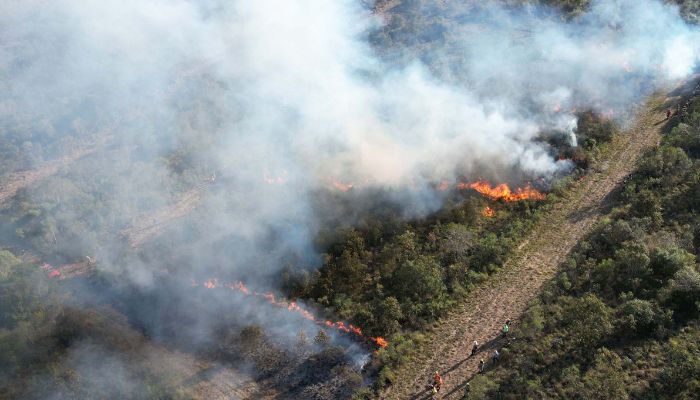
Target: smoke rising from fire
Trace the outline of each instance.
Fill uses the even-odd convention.
[[[291,254],[311,266],[319,265],[313,240],[319,229],[313,195],[335,183],[397,189],[410,184],[419,190],[391,193],[391,200],[419,215],[440,208],[442,196],[435,182],[459,183],[463,177],[508,180],[513,176],[548,177],[571,168],[569,162],[555,159],[541,137],[544,131],[573,136],[576,120],[573,109],[623,110],[662,83],[688,75],[697,64],[700,39],[697,29],[684,24],[674,8],[655,0],[592,1],[590,13],[568,23],[550,10],[538,8],[505,8],[494,2],[475,6],[453,2],[425,5],[410,1],[403,5],[442,15],[450,28],[432,32],[413,32],[407,22],[402,35],[392,39],[387,27],[401,19],[385,20],[354,0],[99,0],[30,0],[0,5],[0,133],[51,131],[47,143],[97,135],[109,126],[115,138],[106,155],[84,159],[63,173],[98,182],[101,202],[90,215],[73,210],[55,220],[82,221],[85,234],[76,236],[63,253],[78,256],[92,254],[139,286],[157,291],[161,258],[124,257],[115,237],[88,234],[94,221],[104,221],[115,232],[123,231],[137,218],[147,218],[194,182],[215,174],[217,185],[203,196],[196,220],[207,229],[184,228],[172,238],[171,260],[176,260],[183,280],[213,276],[228,280],[258,280],[256,287],[274,286],[277,274]],[[198,334],[210,335],[210,316],[193,316]],[[51,196],[50,187],[30,189],[29,196]],[[162,289],[162,297],[181,296]],[[301,317],[299,326],[314,326]],[[274,325],[274,317],[263,322]]]
[[[567,110],[589,108],[603,110],[626,106],[657,83],[689,74],[697,59],[697,31],[684,24],[674,9],[655,1],[594,1],[590,12],[577,21],[566,23],[537,9],[510,9],[496,5],[414,5],[452,19],[448,31],[426,41],[426,50],[418,51],[409,45],[377,50],[368,41],[368,36],[382,29],[382,21],[356,1],[174,1],[34,1],[5,6],[2,14],[5,42],[2,70],[14,110],[52,124],[62,117],[121,121],[120,133],[157,152],[177,147],[188,129],[194,129],[209,145],[197,155],[228,175],[259,185],[268,171],[282,172],[308,191],[330,177],[350,182],[365,181],[379,185],[400,185],[416,179],[435,180],[491,171],[521,171],[531,176],[549,175],[568,166],[552,158],[544,145],[533,140],[545,129],[572,130],[575,117]],[[180,115],[186,103],[211,102],[193,121],[182,121]],[[403,53],[400,65],[376,55],[377,51],[390,54]],[[199,69],[189,82],[186,72]]]

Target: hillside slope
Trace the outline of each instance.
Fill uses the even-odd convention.
[[[427,386],[434,371],[440,371],[446,381],[438,398],[457,399],[463,395],[463,387],[476,373],[480,357],[487,361],[493,346],[497,345],[499,330],[506,319],[516,320],[531,299],[538,295],[543,284],[555,275],[558,266],[576,243],[588,233],[605,210],[611,194],[633,170],[643,153],[658,143],[665,117],[664,110],[674,99],[658,92],[638,111],[635,124],[623,134],[616,137],[594,168],[595,172],[576,184],[569,193],[569,197],[560,202],[540,220],[527,239],[522,242],[515,254],[498,273],[493,276],[486,285],[472,292],[463,303],[439,323],[429,335],[429,339],[416,351],[417,357],[397,372],[395,383],[379,396],[384,399],[416,399],[429,397]],[[478,340],[482,347],[476,357],[468,357],[473,340]]]

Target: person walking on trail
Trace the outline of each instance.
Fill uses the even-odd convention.
[[[478,342],[476,339],[473,343],[472,349],[471,352],[470,357],[475,355],[478,349]]]
[[[438,393],[440,391],[443,381],[442,377],[439,374],[436,370],[433,379],[433,391],[434,393]]]
[[[494,352],[492,356],[492,363],[495,364],[496,364],[500,357],[498,350],[494,350]]]
[[[504,337],[506,337],[508,335],[509,331],[510,320],[507,320],[503,326],[502,330],[503,336]]]
[[[478,370],[479,373],[483,373],[484,372],[485,364],[483,359],[481,359],[479,363]]]

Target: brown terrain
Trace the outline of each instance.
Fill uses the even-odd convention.
[[[95,152],[106,144],[112,136],[106,135],[101,135],[92,143],[83,145],[78,147],[70,153],[60,158],[48,162],[34,169],[12,173],[3,179],[4,183],[0,183],[0,205],[10,198],[14,197],[19,190],[57,173],[61,169],[86,156]]]
[[[176,220],[189,214],[200,203],[203,193],[212,182],[210,181],[201,184],[183,194],[172,204],[162,208],[154,213],[142,216],[136,219],[130,227],[121,231],[120,235],[126,240],[130,248],[136,250],[145,243],[159,235]],[[61,280],[75,278],[81,276],[87,276],[95,272],[96,261],[87,255],[84,260],[55,267],[49,266],[45,268],[49,277]],[[39,258],[34,256],[32,260],[39,263]]]
[[[504,322],[509,319],[515,323],[531,301],[538,296],[543,285],[556,274],[558,267],[576,244],[589,233],[608,208],[614,191],[622,185],[644,153],[659,143],[665,120],[665,109],[679,101],[675,94],[684,90],[680,87],[670,95],[658,93],[649,98],[646,104],[637,110],[634,125],[623,133],[616,136],[594,164],[593,172],[580,181],[538,221],[531,233],[518,247],[507,263],[486,284],[470,293],[462,304],[434,326],[427,336],[427,340],[418,346],[413,359],[397,371],[395,383],[379,395],[383,399],[430,399],[432,394],[427,388],[435,371],[439,371],[445,383],[435,399],[460,399],[464,394],[466,384],[476,375],[480,358],[488,363],[492,352],[502,344],[499,334]],[[475,357],[469,357],[472,345],[476,339],[481,346]]]
[[[441,399],[459,399],[464,393],[464,386],[476,375],[479,358],[488,361],[491,351],[500,345],[499,332],[504,320],[511,319],[515,323],[533,298],[539,294],[542,286],[556,274],[558,267],[576,243],[586,235],[608,208],[611,196],[633,170],[641,156],[659,142],[667,108],[678,100],[657,92],[638,110],[635,124],[624,133],[616,136],[594,165],[592,173],[579,182],[539,220],[536,226],[500,271],[490,278],[486,284],[470,293],[467,298],[427,334],[428,339],[416,349],[416,357],[397,371],[395,384],[379,395],[383,399],[417,399],[432,398],[427,388],[434,370],[440,371],[445,381],[440,394],[434,397]],[[154,370],[178,376],[180,381],[174,382],[185,394],[198,399],[261,399],[278,397],[275,392],[263,389],[250,377],[234,369],[144,341],[141,361],[152,365]],[[212,182],[205,182],[186,192],[172,204],[136,220],[132,226],[121,233],[132,248],[137,248],[163,231],[169,224],[191,212],[200,202],[203,194]],[[95,143],[78,148],[70,154],[32,170],[10,174],[0,189],[0,204],[13,197],[17,191],[51,175],[66,166],[102,147],[108,140],[103,138]],[[63,278],[92,272],[95,261],[89,260],[57,267]],[[478,340],[481,347],[476,357],[468,357],[473,340]]]
[[[213,181],[207,181],[200,184],[184,193],[172,204],[162,208],[154,213],[142,216],[136,219],[134,223],[128,228],[121,231],[120,233],[128,242],[131,248],[137,248],[149,240],[157,236],[165,230],[172,222],[189,214],[200,203],[203,193]]]
[[[590,231],[609,206],[611,196],[633,170],[641,156],[659,142],[667,107],[678,99],[658,93],[650,98],[637,112],[636,123],[624,133],[616,136],[594,165],[592,173],[574,185],[565,199],[558,202],[544,215],[530,234],[519,246],[506,265],[479,289],[473,291],[459,307],[437,324],[428,335],[428,339],[417,349],[415,359],[398,371],[395,384],[379,395],[383,399],[430,399],[432,394],[426,389],[434,370],[439,370],[445,380],[441,393],[434,398],[447,399],[460,399],[464,392],[464,386],[476,373],[479,358],[489,359],[490,353],[501,344],[498,334],[504,320],[511,319],[515,323],[532,299],[538,295],[543,285],[555,275],[559,265],[577,242]],[[144,357],[151,357],[163,366],[153,363],[154,372],[162,368],[164,373],[179,375],[182,379],[175,384],[191,397],[201,399],[251,399],[280,398],[280,394],[264,388],[243,372],[145,341]],[[203,194],[212,182],[207,181],[186,192],[170,205],[136,220],[131,227],[121,232],[132,248],[137,248],[160,233],[173,222],[191,212],[200,202]],[[57,267],[61,274],[59,279],[90,273],[95,268],[92,260]],[[481,347],[476,357],[468,357],[473,340],[478,340]]]
[[[128,362],[167,382],[170,387],[176,388],[183,398],[189,398],[197,400],[218,400],[263,399],[271,398],[261,389],[250,375],[233,368],[155,343],[130,326],[126,317],[108,306],[95,309],[81,311],[80,321],[88,321],[81,326],[83,332],[103,338],[105,347],[120,350],[128,358]]]

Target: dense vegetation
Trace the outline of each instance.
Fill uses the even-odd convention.
[[[369,371],[379,370],[379,385],[390,382],[393,378],[392,366],[405,361],[413,348],[413,341],[422,339],[420,332],[439,318],[473,288],[502,266],[514,247],[533,225],[538,216],[558,200],[558,195],[566,190],[570,178],[558,182],[545,201],[495,202],[484,199],[472,191],[454,193],[452,199],[441,211],[426,218],[413,221],[382,215],[368,215],[352,228],[339,231],[329,231],[320,237],[340,238],[320,247],[328,249],[323,267],[316,274],[286,272],[286,285],[289,295],[313,300],[316,304],[331,309],[332,313],[363,328],[368,335],[387,337],[394,345],[380,352]],[[584,173],[590,156],[600,149],[595,146],[609,141],[616,129],[610,120],[597,118],[592,114],[586,113],[581,116],[578,135],[583,147],[572,148],[560,141],[553,140],[552,144],[559,147],[560,156],[574,159],[577,167],[571,178]],[[496,212],[493,218],[481,214],[487,205]]]
[[[647,159],[623,193],[622,204],[566,263],[565,270],[519,324],[517,335],[525,337],[502,357],[509,369],[498,369],[474,382],[474,394],[516,398],[556,393],[563,397],[595,397],[595,393],[649,398],[691,396],[698,388],[698,290],[700,283],[695,257],[700,250],[700,219],[693,214],[700,205],[700,115],[674,127],[661,149]],[[324,255],[322,269],[312,272],[300,262],[291,262],[283,274],[283,293],[327,312],[330,318],[346,320],[362,327],[367,335],[387,337],[393,345],[378,352],[366,372],[380,384],[391,383],[393,366],[405,361],[424,330],[504,263],[514,246],[564,190],[568,180],[555,184],[546,202],[490,202],[471,191],[451,192],[442,211],[412,221],[381,193],[317,193],[316,206],[325,215],[316,246]],[[188,398],[178,386],[183,378],[176,367],[155,365],[163,356],[148,357],[151,339],[157,335],[167,344],[193,350],[182,344],[182,319],[196,325],[182,309],[211,313],[211,295],[194,292],[187,301],[178,301],[179,285],[167,298],[122,287],[118,277],[91,277],[90,290],[119,293],[102,304],[84,304],[77,294],[87,288],[50,280],[32,257],[19,258],[20,252],[0,251],[0,397],[110,398],[116,395],[132,398]],[[162,207],[210,174],[192,154],[202,137],[186,132],[180,137],[182,148],[144,155],[115,143],[108,150],[23,190],[0,213],[2,248],[22,249],[49,262],[69,262],[100,251],[116,255],[124,265],[157,259],[160,265],[187,265],[189,239],[206,235],[212,221],[196,210],[166,237],[156,240],[137,255],[115,236],[138,218]],[[333,346],[323,330],[310,339],[300,332],[294,349],[282,345],[260,327],[228,316],[223,301],[215,315],[226,315],[213,325],[215,340],[195,349],[201,356],[225,364],[251,366],[255,377],[300,398],[345,398],[363,385],[363,379],[341,346]],[[41,121],[24,121],[16,115],[0,131],[0,169],[5,173],[26,169],[64,154],[105,123],[95,116],[63,121],[60,126],[47,126]],[[552,156],[574,160],[573,176],[584,173],[600,145],[611,139],[616,127],[591,113],[581,113],[577,135],[581,147],[571,147],[559,136],[542,138],[552,144]],[[407,45],[401,33],[426,32],[417,45],[440,39],[446,28],[423,16],[403,14],[373,38],[388,47]],[[153,183],[139,180],[157,170],[173,175],[155,177],[171,185],[161,197],[146,189],[134,197],[110,188],[111,179],[136,178],[129,186],[140,190]],[[235,257],[235,249],[226,248],[227,236],[197,250],[219,248],[220,258]],[[551,1],[573,16],[585,9],[586,1]],[[697,2],[682,2],[687,19],[697,18]],[[356,216],[355,201],[373,205],[366,214]],[[496,211],[493,218],[481,214],[487,205]],[[177,285],[160,276],[162,286]],[[91,354],[108,355],[97,361]],[[111,171],[108,177],[95,170]],[[115,260],[99,260],[103,266]]]
[[[382,197],[380,193],[320,193],[317,200],[320,210],[328,210],[327,230],[319,234],[318,249],[328,249],[324,265],[317,274],[290,267],[285,273],[284,289],[290,297],[302,297],[329,311],[333,318],[347,320],[364,328],[367,334],[386,336],[394,345],[379,352],[368,373],[381,373],[380,383],[391,381],[391,366],[409,355],[412,341],[420,337],[419,331],[438,318],[465,293],[501,266],[515,243],[537,219],[537,210],[546,208],[567,183],[562,181],[545,202],[489,202],[471,190],[450,192],[447,206],[438,213],[416,221],[407,221],[394,204],[377,200],[371,211],[357,219],[352,229],[339,223],[353,212],[352,202]],[[174,344],[182,343],[182,319],[211,314],[211,295],[193,292],[186,304],[176,298],[183,288],[175,287],[152,294],[121,288],[117,277],[92,277],[87,288],[47,279],[44,271],[32,262],[23,262],[6,250],[2,254],[0,326],[0,343],[3,347],[1,387],[10,394],[31,393],[46,387],[60,387],[67,393],[95,396],[128,392],[134,378],[146,393],[173,393],[168,388],[179,373],[167,369],[152,371],[153,365],[133,355],[144,348],[119,338],[130,337],[135,344],[147,339],[129,328],[130,324],[173,339]],[[2,213],[7,236],[33,253],[68,259],[79,257],[124,223],[124,215],[93,217],[104,209],[119,213],[120,207],[100,204],[100,179],[77,164],[68,175],[57,175],[40,184],[54,189],[37,191],[39,197],[23,193]],[[283,388],[308,397],[345,397],[361,385],[362,379],[348,362],[342,347],[331,346],[327,337],[306,338],[302,334],[291,352],[255,325],[240,329],[243,322],[223,317],[214,325],[216,342],[204,344],[206,357],[227,363],[252,365],[268,386]],[[80,365],[88,365],[82,352],[73,357],[74,347],[97,349],[114,357],[113,364],[135,365],[133,370],[119,367],[126,375],[109,388],[92,387],[86,379],[86,369],[61,364],[66,355]],[[594,145],[610,139],[614,129],[609,121],[582,114],[580,137],[587,147],[574,150],[562,141],[551,141],[559,156],[578,159],[576,174],[583,173],[587,157],[594,152]],[[80,291],[112,293],[115,289],[121,293],[107,300],[130,318],[128,322],[112,308],[80,303]],[[198,212],[185,220],[183,238],[177,238],[178,228],[168,239],[180,242],[208,225]],[[149,256],[176,259],[171,244],[157,241],[144,250]],[[489,219],[481,214],[486,204],[495,210],[496,216]],[[177,285],[163,277],[160,286]],[[148,168],[143,162],[125,168]],[[60,232],[57,244],[50,231]],[[77,211],[87,213],[81,218],[74,218]],[[325,386],[309,385],[314,382],[326,382]],[[172,292],[171,297],[157,297]],[[187,253],[186,246],[178,254]]]
[[[697,261],[700,250],[700,157],[700,99],[696,98],[690,103],[689,114],[682,122],[677,116],[669,122],[669,131],[660,147],[645,158],[622,192],[616,206],[587,239],[579,244],[563,266],[563,270],[531,307],[518,325],[515,343],[503,352],[501,367],[474,380],[469,398],[590,398],[689,399],[696,398],[700,388],[700,272]]]

